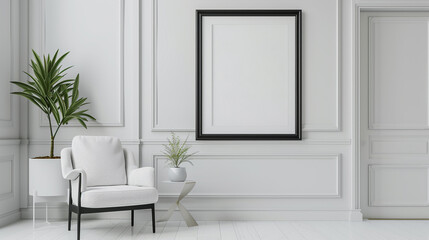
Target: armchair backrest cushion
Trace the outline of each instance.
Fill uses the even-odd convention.
[[[77,136],[73,138],[72,145],[72,160],[74,169],[81,169],[85,170],[87,177],[87,186],[118,185],[122,185],[127,184],[125,161],[123,148],[118,138],[107,136]]]

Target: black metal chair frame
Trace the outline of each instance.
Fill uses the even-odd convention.
[[[124,211],[131,210],[131,226],[134,226],[134,210],[147,209],[151,209],[152,213],[152,230],[154,234],[156,230],[155,219],[155,203],[149,204],[140,205],[126,206],[117,207],[99,208],[87,208],[81,206],[81,194],[82,194],[81,190],[82,178],[81,173],[79,173],[78,178],[78,189],[79,187],[78,195],[78,204],[74,205],[72,201],[72,180],[69,180],[69,198],[68,221],[68,231],[72,230],[71,229],[71,216],[73,212],[77,214],[77,240],[80,240],[80,234],[81,216],[82,214],[93,213],[109,212],[120,211]]]

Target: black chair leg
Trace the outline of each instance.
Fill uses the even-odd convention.
[[[70,204],[69,203],[68,218],[68,231],[72,230],[71,229],[71,217],[72,213]]]
[[[80,240],[80,233],[81,217],[81,213],[78,213],[77,216],[77,240]]]
[[[131,210],[131,225],[133,228],[134,224],[134,210]]]
[[[153,233],[157,232],[156,231],[155,215],[155,205],[153,204],[151,209],[152,211],[152,223]]]

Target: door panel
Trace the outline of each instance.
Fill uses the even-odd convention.
[[[429,156],[428,152],[429,124],[429,97],[428,70],[429,60],[428,56],[429,46],[429,13],[421,12],[363,12],[361,16],[361,77],[360,81],[361,117],[361,205],[365,218],[429,218]]]

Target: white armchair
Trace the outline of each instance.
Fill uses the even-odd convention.
[[[134,158],[132,153],[122,148],[121,144],[119,139],[114,137],[100,136],[76,136],[73,139],[71,148],[66,148],[61,151],[61,161],[63,177],[69,181],[69,204],[68,229],[70,232],[71,226],[71,216],[72,212],[77,213],[77,239],[80,240],[80,230],[81,214],[103,212],[131,210],[131,226],[134,226],[134,210],[143,209],[152,209],[152,226],[154,234],[155,232],[155,204],[158,200],[158,194],[157,190],[154,186],[154,169],[151,167],[138,168],[139,164]]]

